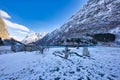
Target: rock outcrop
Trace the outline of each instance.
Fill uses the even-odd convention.
[[[3,22],[2,18],[0,18],[0,37],[3,39],[9,39],[9,34],[5,25],[4,20]]]

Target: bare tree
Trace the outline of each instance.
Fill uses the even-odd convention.
[[[48,52],[50,47],[48,46],[47,46],[38,46],[38,49],[42,55],[47,49]]]
[[[38,47],[41,54],[43,54],[45,50],[45,47],[44,46],[40,46]]]
[[[53,55],[58,56],[65,59],[69,59],[67,58],[72,54],[74,54],[80,57],[82,57],[82,56],[75,52],[71,52],[69,48],[68,50],[68,47],[65,47],[65,50],[61,51],[63,52],[57,51],[56,50],[53,54]]]

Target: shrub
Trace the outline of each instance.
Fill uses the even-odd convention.
[[[115,35],[110,33],[103,33],[105,34],[100,33],[102,34],[97,34],[93,35],[93,39],[97,41],[104,42],[108,42],[115,41]]]

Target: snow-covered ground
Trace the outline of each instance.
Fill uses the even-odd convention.
[[[5,51],[11,51],[11,46],[0,46],[0,52]]]
[[[36,51],[32,52],[21,52],[5,54],[0,55],[0,80],[120,80],[120,48],[100,47],[89,47],[89,50],[91,54],[91,58],[79,57],[75,55],[69,57],[69,59],[72,61],[66,60],[64,59],[56,56],[56,58],[52,53],[55,51],[63,50],[63,48],[52,48],[48,51],[46,51],[43,55]],[[79,53],[80,55],[82,52],[82,48],[78,49],[72,48],[71,50]]]
[[[0,55],[3,54],[9,53],[13,51],[11,51],[11,46],[0,46]]]

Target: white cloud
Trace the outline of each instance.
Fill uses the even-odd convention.
[[[23,31],[17,30],[19,31],[15,31],[17,32],[24,35],[28,35],[28,33]]]
[[[18,41],[22,41],[22,38],[17,36],[9,36],[12,38],[16,39]]]
[[[8,13],[2,10],[0,10],[0,16],[4,18],[11,18],[10,14],[9,16]]]
[[[30,31],[28,28],[22,25],[15,23],[12,22],[6,19],[3,19],[7,27],[9,27],[20,30],[27,31],[27,32]]]
[[[27,32],[14,29],[8,28],[9,34],[10,32],[10,37],[11,37],[19,41],[21,41],[30,33]]]

